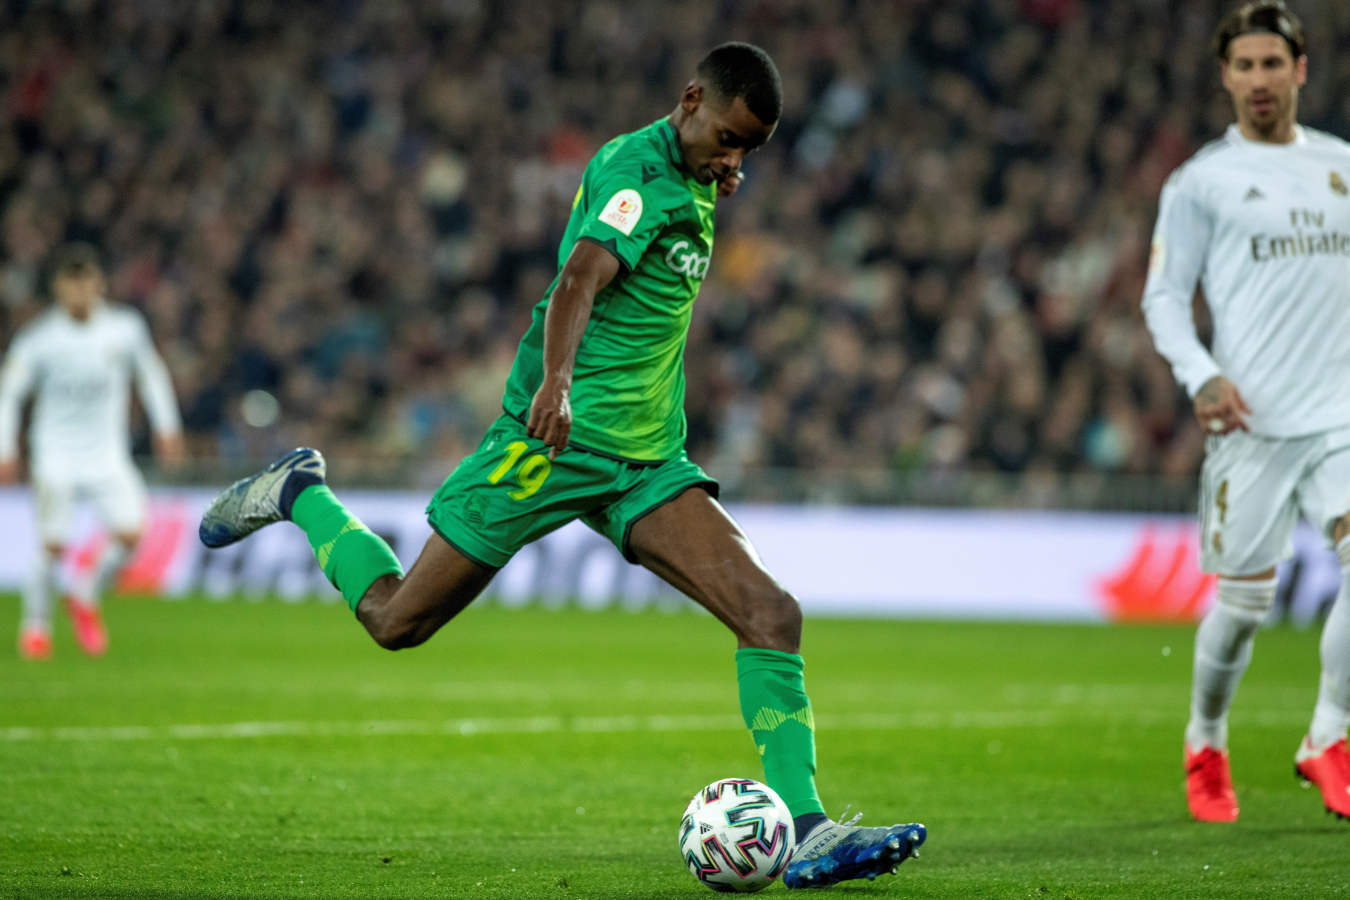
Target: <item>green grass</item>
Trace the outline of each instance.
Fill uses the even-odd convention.
[[[102,661],[84,659],[61,630],[54,660],[34,664],[0,653],[0,897],[469,898],[711,897],[683,868],[674,845],[677,820],[692,791],[717,777],[760,773],[749,739],[738,723],[731,640],[709,616],[473,609],[420,649],[393,654],[377,649],[337,606],[121,600],[109,606],[113,651]],[[1179,743],[1187,702],[1191,628],[813,621],[807,624],[808,684],[819,720],[820,790],[832,814],[852,802],[873,823],[924,820],[931,833],[922,855],[893,878],[836,888],[832,895],[938,897],[1314,897],[1350,894],[1349,824],[1326,818],[1319,799],[1292,778],[1292,754],[1313,702],[1317,673],[1317,633],[1278,629],[1263,633],[1232,717],[1232,748],[1243,819],[1230,827],[1189,822],[1183,801]],[[270,735],[239,736],[247,722],[269,723]],[[10,597],[0,605],[0,622],[18,617]]]

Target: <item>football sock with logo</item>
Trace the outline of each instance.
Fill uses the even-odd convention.
[[[813,713],[804,686],[804,661],[800,655],[765,649],[739,649],[735,654],[742,714],[762,761],[766,783],[779,794],[795,817],[824,813],[814,782],[816,766]]]
[[[1347,727],[1350,723],[1350,536],[1338,542],[1335,549],[1342,571],[1342,585],[1324,625],[1320,643],[1320,650],[1322,666],[1318,698],[1309,732],[1309,741],[1315,747],[1324,747],[1346,737]]]
[[[1186,744],[1195,751],[1206,745],[1221,750],[1227,747],[1227,713],[1238,684],[1250,661],[1255,633],[1270,607],[1275,593],[1276,579],[1251,581],[1222,578],[1218,582],[1218,597],[1213,607],[1205,616],[1197,630],[1195,641],[1191,709],[1185,735]]]
[[[290,509],[291,520],[303,530],[325,575],[342,594],[349,607],[354,611],[366,591],[375,580],[386,574],[402,575],[404,570],[389,545],[346,509],[326,485],[317,484],[308,487],[299,493]]]

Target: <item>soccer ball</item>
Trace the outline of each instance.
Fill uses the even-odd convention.
[[[795,845],[795,831],[791,813],[781,798],[767,785],[751,779],[729,778],[711,783],[695,794],[685,810],[678,832],[680,852],[692,874],[708,887],[720,892],[755,892],[770,885],[786,868]]]

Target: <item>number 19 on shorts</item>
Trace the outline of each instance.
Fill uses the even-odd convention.
[[[551,463],[546,454],[542,452],[530,456],[521,463],[521,458],[530,447],[525,441],[513,441],[507,446],[505,456],[499,465],[488,475],[487,480],[490,484],[498,484],[514,467],[516,471],[516,481],[520,484],[520,488],[509,493],[509,497],[516,500],[524,500],[536,493],[543,485],[551,471]]]

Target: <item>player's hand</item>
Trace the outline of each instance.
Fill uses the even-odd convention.
[[[185,450],[183,438],[180,432],[171,434],[155,434],[153,440],[153,447],[155,456],[158,462],[166,468],[175,469],[182,467],[185,461]]]
[[[1209,435],[1225,435],[1235,430],[1248,430],[1247,416],[1251,415],[1251,410],[1235,386],[1224,375],[1216,375],[1207,381],[1196,394],[1193,403],[1195,415],[1202,429]]]
[[[550,461],[567,447],[572,421],[572,413],[570,405],[570,386],[555,379],[546,378],[535,394],[531,404],[527,426],[528,435],[541,441],[551,448],[549,455]]]
[[[717,192],[719,198],[726,198],[732,196],[744,181],[745,177],[742,171],[738,170],[719,182]]]
[[[18,482],[19,472],[19,465],[17,459],[0,461],[0,484],[11,484]]]

